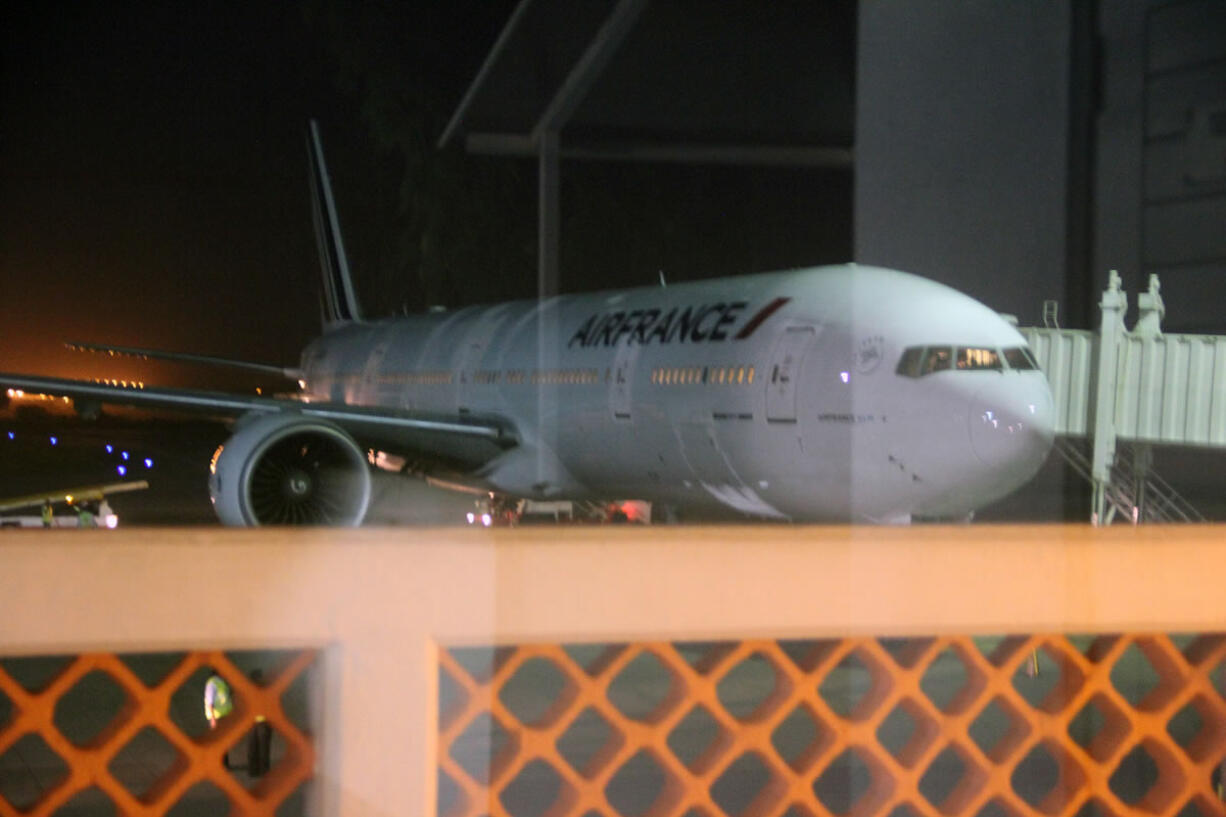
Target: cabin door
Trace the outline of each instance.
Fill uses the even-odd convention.
[[[632,419],[633,382],[635,367],[641,347],[637,345],[631,346],[628,342],[618,346],[610,376],[610,408],[615,421],[626,422]]]
[[[771,422],[797,422],[797,383],[804,357],[812,345],[816,333],[814,327],[794,326],[788,328],[775,346],[766,379],[766,394],[767,419]]]
[[[361,392],[357,399],[359,403],[365,405],[378,405],[381,401],[381,389],[383,385],[383,360],[391,343],[392,331],[384,331],[372,348],[364,364],[361,385]]]

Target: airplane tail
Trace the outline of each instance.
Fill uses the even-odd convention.
[[[337,211],[324,158],[317,120],[311,119],[309,123],[308,146],[313,216],[323,278],[322,309],[325,328],[331,328],[340,324],[361,321],[361,312],[352,283],[340,229]]]

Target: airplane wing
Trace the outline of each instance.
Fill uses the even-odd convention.
[[[145,360],[154,359],[240,369],[295,380],[302,376],[300,369],[208,356],[135,347],[131,347],[73,341],[65,343],[65,347],[72,351]]]
[[[40,506],[47,501],[54,503],[85,500],[98,501],[109,495],[147,489],[150,484],[144,480],[121,482],[86,486],[9,498],[0,500],[0,513],[28,507]]]
[[[394,452],[412,452],[436,456],[456,465],[472,467],[482,464],[518,444],[518,437],[510,424],[496,417],[456,417],[384,408],[233,394],[222,392],[173,388],[115,386],[90,382],[21,374],[0,373],[0,386],[103,404],[179,411],[231,418],[252,413],[289,413],[329,421],[346,430],[361,446]]]

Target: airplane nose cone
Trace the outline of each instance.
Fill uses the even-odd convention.
[[[1045,382],[1033,376],[1007,373],[980,389],[971,403],[969,422],[971,443],[976,456],[993,474],[998,474],[1002,482],[1014,487],[1021,484],[1034,475],[1049,453],[1054,437],[1054,408],[1050,392]]]

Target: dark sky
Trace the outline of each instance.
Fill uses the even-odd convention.
[[[361,207],[382,204],[359,192],[386,167],[362,127],[360,84],[341,72],[324,1],[310,5],[261,1],[241,3],[28,3],[1,12],[0,165],[0,370],[72,375],[134,376],[133,364],[114,364],[64,352],[59,343],[75,339],[175,349],[288,364],[318,328],[317,266],[306,185],[304,134],[307,116],[320,118],[338,197],[356,200],[347,219],[361,223]],[[405,27],[406,69],[422,72],[414,79],[454,105],[506,17],[510,2],[469,2],[396,5],[396,23]],[[364,254],[360,227],[350,239],[355,257]]]
[[[3,60],[0,111],[0,371],[141,379],[167,384],[219,386],[224,376],[188,367],[102,359],[63,351],[66,339],[141,346],[289,365],[319,329],[318,272],[306,179],[305,122],[318,117],[358,290],[368,314],[385,315],[438,302],[450,306],[531,296],[535,290],[535,166],[531,160],[438,154],[434,142],[515,6],[517,0],[457,0],[396,3],[256,0],[242,4],[121,2],[25,5],[0,12]],[[562,166],[562,291],[654,284],[662,268],[672,281],[849,260],[851,249],[850,173],[790,169],[567,162]],[[431,243],[405,227],[431,220]],[[427,258],[413,255],[425,244],[447,248]]]

